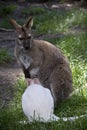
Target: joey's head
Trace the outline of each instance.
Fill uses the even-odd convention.
[[[17,40],[18,40],[17,44],[22,47],[26,50],[30,49],[32,46],[33,42],[32,33],[31,35],[32,31],[31,33],[31,28],[33,24],[33,20],[32,17],[29,17],[28,19],[23,26],[19,25],[14,19],[11,19],[10,22],[15,29],[15,30],[17,34],[17,38],[18,36]]]
[[[26,79],[28,85],[31,85],[36,84],[41,85],[41,84],[38,78],[28,79],[30,78]]]

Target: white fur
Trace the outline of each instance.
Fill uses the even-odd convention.
[[[30,66],[32,61],[32,60],[29,56],[25,55],[20,55],[20,57],[19,57],[21,62],[24,66],[27,70]]]
[[[49,89],[45,88],[42,85],[38,84],[33,84],[35,83],[32,84],[26,88],[26,89],[22,96],[22,107],[25,114],[28,118],[30,122],[31,122],[35,121],[33,120],[45,122],[49,122],[55,120],[56,120],[60,119],[53,114],[54,110],[54,103],[53,98]]]

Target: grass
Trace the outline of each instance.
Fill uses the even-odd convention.
[[[70,30],[76,27],[83,28],[87,28],[87,12],[83,10],[77,9],[73,9],[69,11],[64,10],[52,11],[47,11],[49,12],[43,15],[40,15],[38,18],[36,15],[35,20],[35,25],[33,26],[36,26],[36,33],[40,32],[38,33],[42,34],[53,33],[57,33],[61,32],[66,33],[70,31],[72,31]]]
[[[0,15],[1,17],[5,17],[8,16],[8,15],[13,13],[16,8],[16,5],[0,5]]]
[[[73,8],[69,11],[65,10],[58,10],[48,11],[42,15],[38,12],[37,15],[33,13],[34,17],[34,25],[35,33],[40,34],[45,34],[52,33],[50,34],[57,33],[62,33],[62,37],[58,38],[54,38],[46,39],[59,47],[68,58],[69,59],[72,72],[73,76],[73,82],[74,90],[73,94],[70,99],[61,103],[57,109],[55,109],[55,114],[60,117],[62,117],[79,116],[83,114],[87,114],[87,33],[85,30],[87,27],[87,11]],[[14,99],[9,105],[9,111],[8,109],[4,109],[0,110],[0,129],[3,130],[26,130],[74,130],[86,130],[87,128],[87,117],[81,118],[75,121],[71,121],[63,122],[61,119],[59,122],[45,123],[41,123],[35,122],[32,124],[23,125],[19,124],[19,121],[23,120],[27,120],[27,119],[24,115],[21,106],[21,98],[22,94],[26,87],[26,85],[23,77],[21,77],[18,81],[16,85],[17,93],[14,98]],[[78,28],[79,26],[80,31],[76,33],[75,30],[79,29]],[[24,17],[27,17],[28,13],[27,15],[26,13]]]
[[[47,10],[42,7],[36,6],[38,7],[33,6],[32,7],[26,8],[22,10],[22,14],[26,17],[28,15],[38,15],[43,14],[49,12]]]
[[[5,17],[7,18],[4,18],[4,20],[0,22],[0,27],[2,28],[6,28],[7,29],[12,28],[11,24],[9,22],[9,18]]]
[[[8,63],[12,60],[12,56],[9,54],[7,49],[0,49],[0,64],[3,64]]]
[[[17,6],[15,4],[7,5],[1,4],[0,7],[0,20],[1,18],[0,23],[0,27],[3,28],[8,28],[6,29],[11,28],[11,26],[9,22],[9,18],[12,17],[13,17],[14,11],[16,10]]]

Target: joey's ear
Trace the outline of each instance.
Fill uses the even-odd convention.
[[[28,28],[33,26],[33,18],[30,16],[26,22],[23,26],[23,27]]]
[[[10,19],[9,21],[13,27],[14,27],[17,32],[19,32],[21,29],[21,25],[18,24],[14,19]]]
[[[31,79],[27,78],[26,77],[26,82],[28,86],[30,85],[31,81]]]
[[[35,83],[34,82],[33,79],[26,78],[28,79],[26,79],[27,85],[31,85]]]
[[[35,84],[41,84],[38,78],[35,78],[33,79]]]

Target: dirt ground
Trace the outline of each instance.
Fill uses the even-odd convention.
[[[9,102],[10,101],[11,101],[13,96],[15,92],[14,89],[15,91],[14,85],[20,75],[23,75],[22,71],[16,60],[14,56],[14,55],[13,51],[14,53],[15,41],[16,35],[14,31],[15,30],[8,29],[10,30],[0,28],[0,48],[4,48],[8,49],[8,51],[13,57],[13,59],[11,63],[8,63],[4,65],[0,65],[0,109],[4,108],[5,107],[6,107]],[[73,6],[75,5],[71,4],[71,6],[65,5],[67,4],[61,5],[60,3],[60,5],[56,3],[50,3],[38,4],[34,4],[33,2],[33,5],[44,6],[45,8],[52,9],[69,9]],[[47,34],[49,35],[38,36],[39,39],[44,39],[48,37],[48,38],[51,37],[51,38],[54,37],[60,37],[60,35],[54,34],[55,35],[51,35]],[[21,8],[23,8],[23,4],[21,2],[21,6],[18,2],[18,7],[20,7],[16,9],[20,10],[18,9]],[[20,13],[19,11],[16,12],[19,13],[17,16],[18,17]],[[25,7],[27,3],[25,3],[24,5]],[[28,4],[29,6],[32,4]]]

